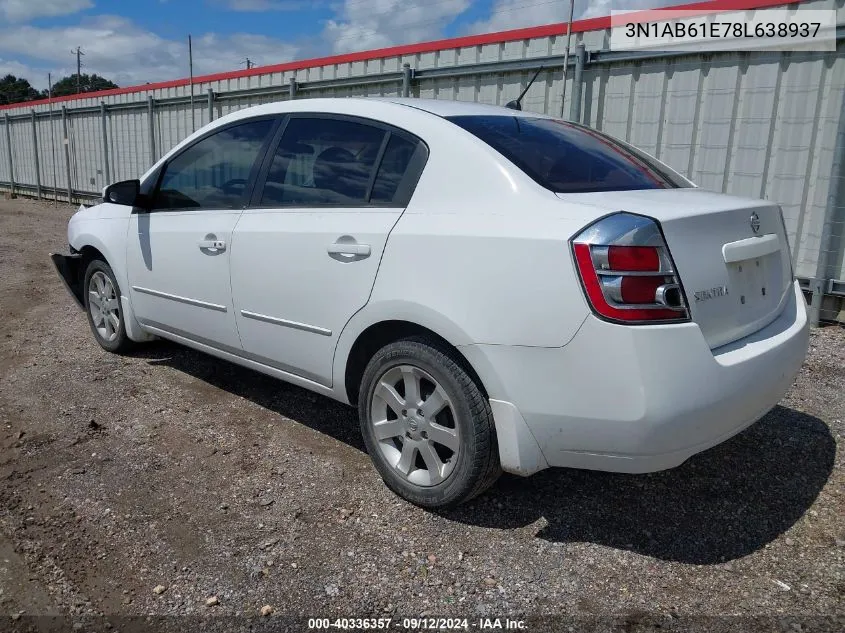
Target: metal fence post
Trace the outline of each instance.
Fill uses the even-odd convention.
[[[295,77],[291,77],[289,81],[289,99],[295,99],[297,91],[297,83]]]
[[[214,104],[215,94],[213,88],[208,88],[207,94],[208,96],[208,118],[210,124],[214,119]]]
[[[107,108],[105,102],[101,101],[101,113],[102,135],[103,152],[104,174],[106,186],[107,185],[111,184],[110,163],[109,159],[108,140],[107,130],[108,128]]]
[[[42,193],[39,152],[36,118],[36,116],[34,108],[31,112],[32,135],[34,151],[34,163],[36,174],[37,198],[41,200]]]
[[[831,169],[828,194],[823,221],[815,278],[811,280],[812,297],[810,306],[809,317],[811,326],[818,326],[824,294],[827,290],[828,268],[829,259],[834,243],[834,225],[838,210],[845,217],[840,209],[845,203],[845,150],[845,100],[840,106],[840,113]]]
[[[61,111],[63,135],[64,154],[66,166],[67,192],[68,203],[72,204],[72,190],[71,177],[70,154],[69,146],[68,123],[67,106],[62,106]]]
[[[582,99],[582,88],[583,72],[586,60],[586,51],[584,43],[581,43],[576,46],[575,57],[575,72],[573,77],[572,90],[572,94],[570,106],[570,120],[581,123]]]
[[[410,97],[410,92],[412,77],[412,70],[409,63],[404,63],[402,69],[403,74],[402,81],[402,96],[406,98]]]
[[[11,145],[11,140],[10,121],[8,113],[5,113],[5,126],[7,146],[7,156],[9,169],[10,185],[10,193],[11,197],[15,197],[15,187],[14,170],[13,157]]]
[[[147,103],[148,120],[149,140],[150,165],[153,165],[156,161],[155,136],[154,104],[154,100],[152,96],[148,94]]]

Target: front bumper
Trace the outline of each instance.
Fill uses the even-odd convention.
[[[649,472],[677,466],[694,454],[718,444],[752,424],[777,404],[791,385],[806,355],[809,335],[805,303],[797,283],[783,312],[772,324],[747,337],[711,351],[695,323],[634,327],[611,324],[590,316],[570,343],[561,348],[522,348],[476,344],[465,348],[486,386],[485,373],[490,376],[490,398],[514,406],[543,459],[532,458],[533,468],[503,466],[508,471],[525,473],[540,469],[543,464],[621,472]],[[528,439],[523,432],[521,454],[531,454],[523,448]],[[500,448],[508,455],[500,433]]]
[[[84,309],[82,282],[79,269],[81,265],[82,254],[72,254],[68,255],[51,253],[50,258],[56,270],[68,291],[80,308]]]

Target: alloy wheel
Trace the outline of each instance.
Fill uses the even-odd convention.
[[[427,372],[413,365],[403,364],[388,369],[378,380],[371,396],[370,419],[379,450],[387,462],[402,478],[415,485],[427,487],[436,485],[447,479],[455,468],[461,447],[461,438],[455,418],[455,407],[443,387]]]
[[[115,289],[110,278],[104,272],[97,270],[90,278],[88,290],[88,308],[94,327],[101,338],[108,343],[117,339],[120,324],[119,301],[116,295]]]

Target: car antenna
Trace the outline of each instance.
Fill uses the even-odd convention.
[[[522,110],[521,101],[537,77],[544,67],[540,66],[535,73],[525,88],[516,100],[513,100],[507,103],[505,106],[507,108],[520,111]]]

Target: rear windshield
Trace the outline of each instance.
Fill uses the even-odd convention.
[[[455,116],[447,119],[481,139],[507,158],[543,187],[558,193],[613,191],[691,187],[691,183],[634,148],[606,135],[586,127],[554,119],[494,115],[490,116]]]

